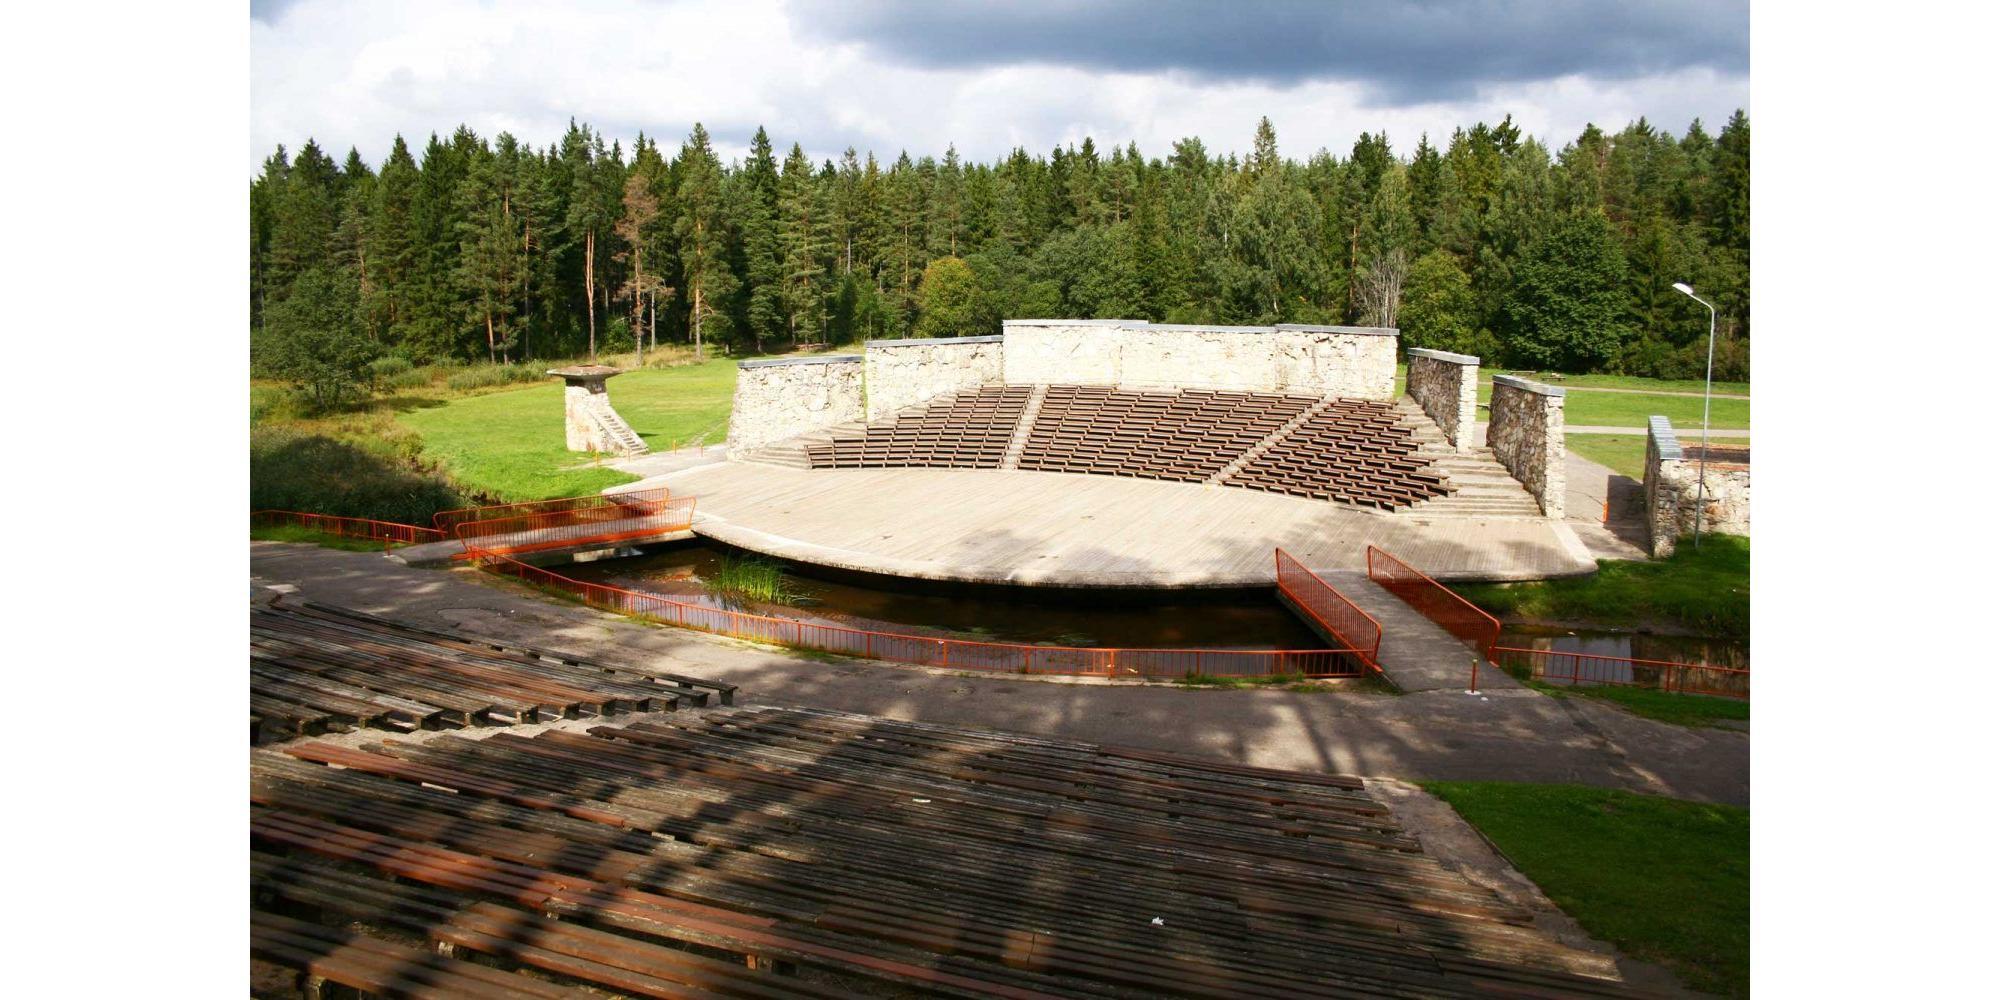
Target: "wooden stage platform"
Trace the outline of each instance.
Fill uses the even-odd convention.
[[[699,498],[693,532],[727,544],[801,563],[923,579],[1078,587],[1268,587],[1274,580],[1273,549],[1282,546],[1314,569],[1364,569],[1366,545],[1376,545],[1443,580],[1524,580],[1588,574],[1596,565],[1567,523],[1543,518],[1424,517],[1371,511],[1237,488],[1090,475],[1002,470],[920,468],[806,470],[760,463],[724,462],[675,472],[631,487],[664,486]]]

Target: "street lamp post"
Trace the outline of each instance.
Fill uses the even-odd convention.
[[[1705,488],[1706,482],[1705,467],[1709,441],[1710,398],[1712,386],[1713,360],[1716,320],[1715,306],[1696,295],[1689,284],[1676,282],[1672,285],[1675,289],[1707,307],[1710,314],[1710,321],[1707,354],[1707,369],[1705,374],[1702,431],[1702,452],[1698,465],[1698,481],[1697,504],[1694,538],[1694,546],[1699,551],[1700,545],[1702,520],[1705,509]]]

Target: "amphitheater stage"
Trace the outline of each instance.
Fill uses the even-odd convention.
[[[733,460],[687,469],[623,488],[661,486],[698,497],[693,532],[719,542],[786,560],[853,571],[960,582],[1083,587],[1266,587],[1274,581],[1273,549],[1281,546],[1314,569],[1365,569],[1365,547],[1373,544],[1444,580],[1525,580],[1589,574],[1597,566],[1569,526],[1560,520],[1516,517],[1428,517],[1381,513],[1241,488],[1092,475],[1004,470],[927,468],[809,470]]]

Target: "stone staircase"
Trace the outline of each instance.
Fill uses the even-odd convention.
[[[743,454],[739,460],[799,469],[813,468],[806,450],[810,445],[830,443],[837,434],[862,432],[870,425],[864,421],[850,421],[751,450]]]
[[[651,449],[636,432],[606,403],[593,404],[587,411],[590,419],[603,439],[612,446],[611,450],[622,456],[633,456],[647,454]],[[604,400],[604,395],[590,397],[593,401]]]
[[[1048,385],[1035,385],[1017,424],[1000,466],[1004,470],[1014,470],[1019,468],[1019,461],[1047,396]]]
[[[1491,449],[1482,445],[1462,453],[1452,448],[1434,421],[1407,395],[1395,401],[1399,424],[1409,429],[1419,441],[1418,455],[1430,459],[1430,470],[1445,476],[1453,491],[1450,495],[1419,503],[1398,512],[1396,516],[1437,517],[1543,517],[1540,506],[1527,491],[1494,457]]]

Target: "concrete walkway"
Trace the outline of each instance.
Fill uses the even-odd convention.
[[[1208,690],[1114,682],[981,676],[841,659],[812,658],[688,631],[645,626],[536,594],[471,570],[414,570],[378,555],[255,541],[251,548],[251,586],[290,585],[311,598],[426,624],[437,624],[738,684],[740,703],[816,705],[901,719],[973,726],[1204,755],[1261,766],[1416,780],[1497,780],[1577,783],[1736,804],[1749,802],[1748,733],[1716,729],[1689,729],[1638,718],[1589,698],[1552,699],[1522,688],[1468,697],[1460,687],[1399,696],[1283,689]]]
[[[1455,637],[1360,572],[1331,570],[1319,571],[1319,575],[1382,625],[1383,633],[1378,661],[1390,681],[1404,693],[1439,691],[1465,692],[1471,686],[1473,665],[1480,659],[1471,646]],[[1489,668],[1480,671],[1479,684],[1482,693],[1518,690],[1521,686],[1505,673]]]

